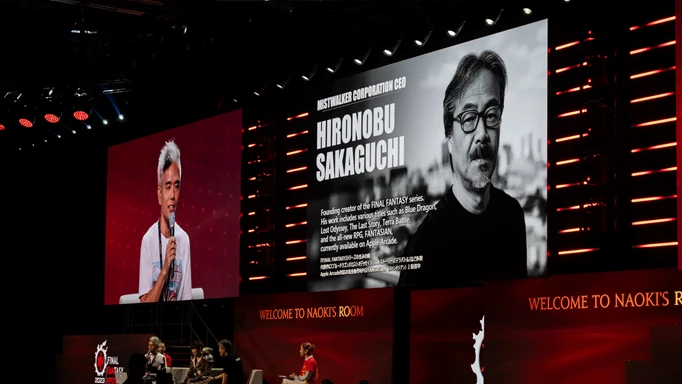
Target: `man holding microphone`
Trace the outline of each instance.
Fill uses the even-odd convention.
[[[159,157],[157,172],[158,183],[157,190],[158,202],[161,208],[160,219],[152,225],[143,237],[140,249],[140,263],[139,288],[140,302],[147,302],[191,300],[191,291],[192,287],[191,276],[190,241],[188,234],[174,222],[180,193],[181,172],[180,151],[175,142],[171,141],[166,142]]]

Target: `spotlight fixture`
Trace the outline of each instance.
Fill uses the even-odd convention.
[[[453,38],[459,35],[461,32],[463,28],[466,21],[467,20],[463,20],[458,26],[456,29],[448,29],[447,32],[448,36],[452,38]]]
[[[26,128],[32,128],[35,122],[35,117],[29,118],[31,117],[22,117],[18,119],[19,124]]]
[[[19,124],[26,128],[31,128],[34,126],[36,118],[36,110],[35,106],[32,106],[24,102],[19,104],[18,109],[18,120]]]
[[[43,89],[41,93],[41,97],[43,117],[48,123],[54,124],[59,122],[61,118],[62,114],[62,104],[56,91],[55,87],[49,87]]]
[[[504,9],[501,9],[495,18],[487,18],[485,19],[485,23],[490,26],[494,26],[499,20]]]
[[[108,120],[107,119],[103,119],[102,122],[104,125],[108,125]]]
[[[383,50],[384,55],[389,57],[393,56],[399,47],[402,41],[402,38],[399,38],[394,44],[386,49]]]
[[[343,57],[342,57],[338,59],[335,64],[327,67],[326,69],[329,73],[333,74],[337,72],[339,69],[343,61]]]
[[[256,91],[253,92],[254,95],[258,97],[259,97],[263,96],[265,92],[267,87],[267,83],[265,84],[264,84],[260,90]]]
[[[301,78],[305,81],[310,81],[315,75],[317,70],[317,66],[313,66],[312,70],[311,70],[308,72],[301,75]]]
[[[79,87],[74,91],[74,96],[75,100],[73,106],[73,114],[74,118],[80,121],[84,121],[88,119],[92,112],[91,97],[88,91],[83,87]]]
[[[275,84],[280,89],[285,89],[289,82],[290,82],[291,76],[289,73],[284,80]]]
[[[10,108],[12,115],[11,119],[17,121],[22,126],[26,128],[32,128],[35,122],[36,114],[36,107],[27,101],[26,95],[20,92],[7,92],[4,97],[5,101],[11,106]]]
[[[524,14],[528,15],[532,14],[532,10],[529,8],[523,8],[523,10]]]
[[[355,58],[353,60],[356,65],[362,65],[365,63],[369,56],[371,52],[371,49],[366,49],[362,54]]]
[[[427,42],[431,35],[433,31],[433,29],[429,29],[423,36],[414,40],[414,44],[419,47],[423,47]]]

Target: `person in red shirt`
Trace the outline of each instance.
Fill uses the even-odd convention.
[[[165,356],[166,360],[166,367],[173,367],[171,358],[166,352],[166,348],[165,343],[162,342],[159,346],[159,353],[163,354]]]
[[[313,384],[317,384],[319,375],[317,362],[313,356],[313,352],[316,346],[308,342],[306,342],[301,345],[299,350],[300,356],[304,358],[304,362],[299,376],[293,373],[287,378],[283,379],[283,384],[299,384],[304,383]]]

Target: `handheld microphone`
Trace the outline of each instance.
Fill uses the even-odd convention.
[[[171,212],[170,215],[169,225],[170,229],[170,237],[174,237],[175,222],[176,220],[175,216],[175,212]],[[175,260],[173,260],[170,267],[170,278],[172,282],[175,266]]]
[[[175,212],[171,212],[170,215],[169,225],[170,227],[170,236],[173,237],[174,235],[175,218]]]

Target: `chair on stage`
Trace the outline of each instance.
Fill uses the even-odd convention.
[[[115,374],[116,384],[123,384],[127,379],[127,372],[116,372]]]
[[[131,294],[122,295],[119,300],[119,304],[133,304],[140,303],[139,294],[135,293]],[[192,288],[192,300],[204,300],[204,292],[202,288]]]
[[[253,369],[250,374],[248,379],[247,384],[263,384],[263,371],[259,369]]]

